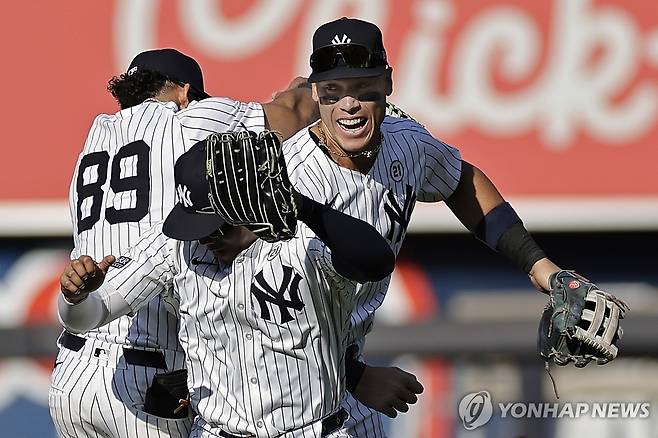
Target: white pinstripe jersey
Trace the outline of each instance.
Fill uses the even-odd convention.
[[[163,220],[175,204],[175,192],[173,170],[176,159],[196,142],[205,139],[210,133],[237,129],[243,124],[248,128],[258,132],[264,128],[264,117],[261,105],[257,103],[244,103],[225,98],[211,98],[193,102],[180,112],[174,102],[160,102],[150,99],[139,105],[125,109],[113,115],[101,114],[94,120],[84,147],[78,159],[69,191],[69,204],[73,227],[74,246],[71,259],[87,254],[97,260],[109,254],[117,255],[133,245],[144,231],[149,229],[153,223]],[[176,332],[177,319],[166,311],[160,299],[156,299],[131,318],[123,317],[84,336],[106,342],[152,348],[178,349]]]
[[[301,428],[313,423],[311,436],[319,436],[320,420],[338,408],[344,393],[344,362],[345,340],[356,284],[336,274],[332,267],[330,252],[306,225],[300,223],[296,236],[288,241],[273,243],[258,240],[238,256],[230,266],[219,264],[205,246],[196,242],[182,242],[163,236],[161,225],[155,225],[126,255],[132,260],[119,269],[111,268],[100,293],[117,290],[135,310],[166,289],[170,289],[179,300],[181,324],[179,338],[186,355],[191,404],[201,417],[201,427],[214,433],[251,434],[261,437],[272,437]]]
[[[306,127],[284,143],[283,150],[292,184],[303,194],[319,202],[328,203],[335,209],[365,221],[372,225],[388,240],[396,255],[400,250],[414,206],[416,201],[435,202],[444,200],[452,194],[458,184],[461,173],[461,158],[458,150],[432,137],[425,128],[412,120],[387,116],[381,126],[383,144],[370,171],[366,174],[339,166],[316,144]],[[360,342],[371,329],[375,310],[382,304],[390,281],[390,277],[384,280],[360,285],[351,319],[350,342]]]

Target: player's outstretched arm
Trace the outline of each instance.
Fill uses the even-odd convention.
[[[312,231],[332,250],[332,263],[337,272],[342,276],[361,283],[381,280],[391,274],[395,265],[395,256],[387,242],[374,227],[363,221],[337,211],[319,203],[303,195],[296,193],[295,200],[298,206],[298,219],[307,224]]]
[[[509,203],[506,202],[491,180],[479,169],[466,161],[462,161],[462,168],[460,181],[454,193],[447,199],[446,203],[455,215],[468,230],[494,250],[504,254],[527,273],[534,286],[539,290],[545,292],[551,289],[549,279],[552,274],[560,270],[556,264],[549,260],[525,228],[521,220]]]
[[[319,108],[317,103],[312,98],[310,84],[303,78],[299,77],[292,81],[287,90],[277,93],[272,101],[262,104],[266,119],[266,127],[271,130],[279,132],[282,136],[284,140],[287,139],[306,126],[319,119]]]
[[[130,307],[123,297],[116,293],[109,294],[103,296],[95,291],[102,285],[108,269],[115,260],[115,256],[106,256],[98,264],[90,256],[82,256],[72,261],[60,277],[61,294],[58,300],[58,315],[61,323],[70,331],[74,333],[82,333],[106,324],[111,321],[130,312]]]
[[[446,204],[465,227],[471,232],[475,232],[478,226],[486,215],[497,206],[505,202],[505,200],[489,178],[479,169],[466,161],[462,161],[462,165],[461,174],[458,186],[450,197],[446,200]]]
[[[623,333],[619,323],[629,308],[612,294],[599,290],[595,284],[572,271],[562,270],[546,256],[525,228],[521,220],[509,204],[502,197],[491,181],[476,167],[463,161],[462,177],[456,190],[447,202],[449,206],[462,223],[480,239],[493,249],[504,254],[528,274],[530,280],[537,289],[550,295],[539,326],[538,345],[541,355],[546,361],[547,369],[550,362],[565,365],[573,361],[577,367],[583,367],[593,360],[602,365],[614,359],[618,352],[617,344]]]

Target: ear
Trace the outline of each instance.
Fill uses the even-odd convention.
[[[190,100],[189,102],[188,93],[190,88],[190,84],[187,83],[182,86],[179,86],[178,90],[178,96],[177,94],[179,108],[182,109],[186,108],[189,104]]]
[[[385,84],[386,90],[386,96],[390,96],[391,95],[393,91],[392,72],[393,71],[392,67],[388,67],[388,70],[385,77],[386,85]]]
[[[316,83],[312,83],[311,86],[312,93],[312,97],[315,102],[319,102],[319,99],[317,91],[317,85]]]

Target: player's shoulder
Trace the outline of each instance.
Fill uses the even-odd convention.
[[[108,126],[115,123],[120,120],[119,115],[122,112],[118,112],[113,114],[103,113],[97,115],[94,119],[91,125],[90,134],[96,129]],[[124,111],[126,110],[121,110]]]
[[[167,252],[174,252],[182,242],[173,239],[165,235],[163,231],[164,220],[153,221],[149,229],[143,230],[135,246],[140,248],[147,253],[152,255],[162,251]]]
[[[192,101],[186,108],[179,111],[178,116],[194,115],[197,113],[205,111],[214,112],[234,113],[240,110],[248,109],[257,110],[262,110],[262,104],[255,102],[245,102],[226,97],[211,97],[197,101]]]
[[[317,145],[311,135],[309,130],[316,122],[303,128],[283,142],[282,149],[287,158],[294,154],[305,151],[310,152],[315,149]]]
[[[450,151],[451,155],[457,157],[457,148],[431,134],[423,125],[412,119],[394,117],[390,116],[386,116],[382,124],[381,130],[385,140],[393,144],[401,145],[405,150],[410,143],[415,144],[418,148],[426,153],[430,153],[435,150]]]
[[[93,125],[102,125],[120,122],[135,116],[139,116],[146,111],[160,111],[167,112],[173,115],[178,109],[176,103],[168,101],[165,102],[154,99],[148,99],[141,103],[118,111],[112,114],[106,113],[102,113],[96,116],[92,124]]]
[[[382,123],[382,133],[385,135],[396,136],[405,135],[418,136],[416,137],[432,136],[423,125],[412,119],[390,116],[386,116]]]
[[[402,152],[424,151],[425,147],[424,145],[428,143],[432,143],[436,141],[424,126],[412,119],[395,117],[391,116],[386,116],[381,126],[381,132],[385,141],[389,147],[398,149]],[[408,146],[416,146],[411,148]]]

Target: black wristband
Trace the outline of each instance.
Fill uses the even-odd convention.
[[[503,202],[496,206],[484,216],[474,231],[475,236],[480,240],[487,244],[491,249],[496,250],[501,237],[509,228],[522,221],[508,202]]]
[[[353,393],[355,390],[366,368],[366,364],[358,360],[355,356],[348,354],[346,357],[346,363],[345,367],[346,375],[346,388],[348,392]]]
[[[545,253],[536,243],[530,234],[525,228],[522,223],[516,223],[510,227],[500,236],[497,246],[497,250],[509,258],[526,273],[529,273],[533,265],[539,260],[546,257]]]

